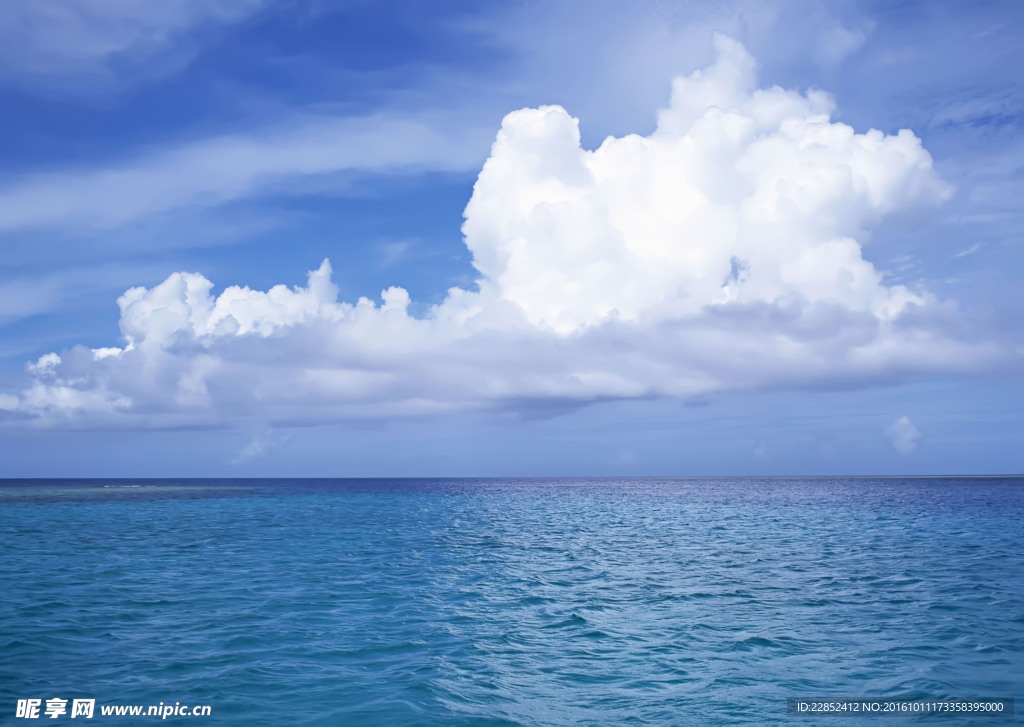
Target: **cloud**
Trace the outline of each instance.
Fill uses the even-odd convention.
[[[821,34],[815,46],[813,55],[816,62],[823,67],[830,68],[838,65],[849,56],[861,48],[867,39],[867,35],[864,30],[857,28],[848,28],[841,24],[835,22]]]
[[[259,11],[270,3],[264,0],[74,0],[8,0],[0,5],[0,72],[9,81],[23,81],[77,93],[83,92],[83,81],[88,81],[88,88],[110,90],[145,75],[160,76],[184,65],[197,50],[188,43],[189,35],[197,31],[240,21]]]
[[[380,267],[385,268],[393,267],[406,262],[418,256],[431,253],[423,253],[416,249],[421,245],[418,239],[385,240],[377,244],[380,261]]]
[[[738,42],[718,35],[716,63],[673,82],[670,102],[650,136],[609,137],[595,150],[580,147],[579,122],[558,105],[523,109],[506,115],[465,211],[464,237],[479,276],[475,290],[456,288],[420,318],[409,315],[409,293],[392,286],[378,300],[338,301],[329,261],[310,273],[307,286],[258,291],[232,285],[215,297],[212,282],[197,273],[175,273],[153,288],[132,288],[119,298],[121,346],[98,349],[76,347],[31,365],[31,382],[7,416],[44,426],[101,420],[112,426],[204,426],[254,418],[280,425],[477,410],[550,413],[600,400],[664,397],[693,401],[726,390],[850,387],[897,381],[917,374],[980,370],[1011,354],[959,323],[955,306],[922,289],[888,284],[863,254],[858,238],[885,215],[911,207],[938,205],[950,195],[920,141],[911,131],[861,133],[830,118],[834,103],[824,92],[758,88],[755,61]]]
[[[278,442],[274,439],[273,432],[265,432],[265,433],[257,435],[246,446],[245,445],[229,463],[237,465],[244,464],[256,459],[259,459],[265,456],[276,447]]]
[[[715,303],[773,304],[793,292],[811,303],[836,304],[844,309],[891,319],[908,304],[923,305],[925,298],[902,287],[885,287],[855,240],[865,226],[886,213],[914,204],[941,202],[949,192],[932,172],[931,158],[909,130],[890,137],[874,130],[861,134],[828,118],[834,102],[821,91],[802,95],[776,88],[756,90],[756,63],[736,41],[718,35],[719,60],[714,66],[674,82],[670,106],[659,114],[658,129],[649,137],[608,138],[595,152],[580,150],[577,122],[558,106],[524,110],[507,116],[466,211],[465,236],[477,268],[505,297],[521,306],[533,323],[565,333],[612,318],[637,321],[674,315],[694,315]]]
[[[116,290],[144,275],[158,275],[151,266],[100,264],[82,266],[72,269],[51,269],[41,274],[27,274],[0,282],[0,327],[29,317],[53,311],[81,296]],[[19,268],[11,255],[6,262],[13,268]]]
[[[118,167],[87,172],[43,175],[0,189],[0,232],[47,226],[109,228],[122,226],[146,217],[188,207],[210,207],[270,190],[287,194],[296,177],[320,177],[341,172],[387,173],[422,170],[457,171],[471,170],[481,160],[473,144],[465,142],[474,133],[428,113],[416,119],[380,114],[366,117],[336,118],[294,118],[286,125],[254,134],[212,138],[135,160]]]
[[[906,416],[902,416],[891,424],[885,431],[885,434],[895,449],[902,454],[908,454],[914,450],[922,436],[911,420]]]
[[[960,258],[972,255],[982,248],[980,242],[979,244],[975,244],[965,249],[958,252],[953,255],[954,258]]]

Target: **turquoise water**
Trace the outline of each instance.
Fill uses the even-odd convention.
[[[0,486],[0,722],[33,723],[13,718],[18,698],[94,698],[100,704],[209,704],[213,712],[202,724],[289,725],[532,725],[836,723],[786,717],[786,696],[949,698],[1024,697],[1024,481],[1018,478],[937,479],[138,481],[3,482]],[[973,724],[1001,724],[1010,720],[975,718]],[[132,719],[99,717],[95,721],[130,724]]]

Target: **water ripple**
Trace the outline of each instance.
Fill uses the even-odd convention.
[[[1019,696],[1024,679],[1024,480],[1008,479],[769,480],[442,480],[3,483],[0,487],[0,593],[0,709],[9,717],[17,697],[95,697],[100,704],[174,702],[213,705],[211,724],[377,725],[764,724],[785,722],[785,696],[965,697]]]

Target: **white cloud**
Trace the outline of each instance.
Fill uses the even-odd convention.
[[[25,365],[26,371],[34,377],[39,379],[51,377],[55,374],[57,367],[61,362],[61,357],[55,353],[43,354],[36,362],[30,362]]]
[[[124,225],[145,217],[187,207],[213,206],[269,190],[288,194],[287,183],[298,177],[315,177],[341,172],[392,172],[424,169],[444,171],[470,170],[481,161],[474,145],[466,142],[474,132],[452,126],[447,119],[427,114],[415,119],[381,115],[346,118],[294,118],[284,127],[246,136],[224,136],[190,144],[174,150],[134,160],[119,167],[86,172],[43,175],[0,189],[0,232],[47,226],[111,228]]]
[[[152,266],[101,264],[79,266],[68,269],[50,269],[45,272],[23,275],[0,283],[0,324],[7,324],[16,320],[52,311],[82,296],[116,291],[145,275],[157,275]],[[5,261],[11,269],[18,269],[19,265],[12,254]]]
[[[849,56],[861,48],[867,39],[867,35],[864,30],[857,28],[850,28],[838,23],[834,23],[821,34],[814,49],[814,59],[820,65],[827,68],[836,66]]]
[[[971,246],[954,254],[953,258],[960,258],[969,256],[977,252],[981,248],[981,244],[975,244]]]
[[[902,416],[891,424],[885,431],[885,434],[895,449],[902,454],[908,454],[914,450],[922,436],[911,420],[906,416]]]
[[[155,288],[132,288],[119,299],[123,347],[68,350],[18,398],[18,413],[43,425],[93,417],[134,426],[176,426],[254,417],[281,424],[480,409],[555,409],[610,398],[669,397],[688,399],[723,390],[867,385],[924,372],[975,370],[1006,354],[996,343],[956,337],[955,308],[924,290],[889,284],[863,256],[857,237],[884,215],[910,206],[940,204],[950,193],[933,172],[930,157],[913,133],[858,132],[829,118],[833,103],[826,94],[757,88],[755,62],[737,42],[719,35],[717,63],[673,82],[671,101],[651,135],[609,138],[594,151],[580,148],[578,122],[557,105],[517,111],[506,116],[465,211],[464,236],[479,274],[477,291],[454,288],[421,319],[408,315],[408,292],[392,286],[375,301],[339,302],[327,260],[298,288],[275,287],[265,292],[234,286],[213,297],[211,281],[195,273],[175,273]]]
[[[833,101],[820,91],[804,96],[777,88],[756,91],[755,62],[737,42],[719,35],[717,65],[674,82],[671,105],[659,115],[658,129],[649,137],[609,138],[593,153],[579,148],[577,122],[558,106],[523,110],[507,116],[466,210],[465,239],[483,276],[526,312],[532,323],[565,333],[612,318],[635,321],[698,313],[714,303],[773,303],[795,292],[809,301],[892,319],[908,304],[924,304],[924,297],[900,286],[886,288],[854,239],[866,225],[886,213],[911,204],[940,202],[948,192],[932,171],[931,158],[909,130],[890,137],[874,130],[861,134],[828,118]],[[734,264],[744,272],[731,278]]]
[[[144,74],[162,75],[185,64],[195,50],[187,41],[188,34],[198,29],[241,21],[269,4],[267,0],[28,0],[5,0],[0,6],[0,74],[11,80],[26,80],[49,87],[56,84],[71,92],[82,92],[83,79],[90,81],[90,88],[109,89]]]
[[[272,432],[268,431],[254,436],[252,440],[237,453],[230,463],[238,465],[247,463],[253,460],[263,458],[272,450],[276,447],[277,443]]]

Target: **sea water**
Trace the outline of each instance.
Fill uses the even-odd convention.
[[[0,723],[14,723],[18,699],[95,699],[97,722],[153,724],[155,718],[101,718],[100,705],[209,705],[210,717],[168,717],[176,723],[267,725],[392,725],[833,724],[835,720],[786,717],[786,697],[957,699],[1024,696],[1024,480],[1011,478],[735,479],[4,481],[0,490]],[[999,724],[1006,719],[970,718],[956,723]]]

